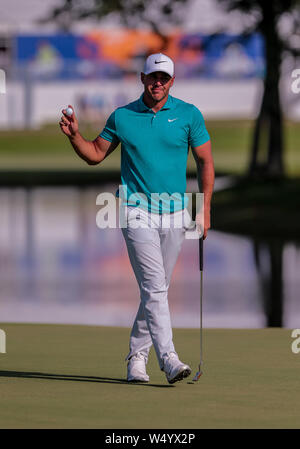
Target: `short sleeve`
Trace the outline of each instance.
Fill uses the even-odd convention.
[[[109,117],[104,128],[100,134],[100,138],[101,137],[110,142],[119,142],[119,139],[117,134],[116,125],[115,120],[116,122],[115,112],[115,110]]]
[[[202,114],[199,110],[199,109],[194,106],[193,106],[190,126],[189,139],[189,145],[193,148],[202,145],[211,139],[210,138],[208,131],[206,129],[204,119]]]

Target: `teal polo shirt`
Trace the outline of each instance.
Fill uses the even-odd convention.
[[[197,147],[207,142],[210,138],[205,126],[202,114],[195,106],[169,95],[166,103],[157,113],[143,103],[143,93],[138,100],[117,109],[111,114],[100,136],[106,140],[117,143],[121,142],[121,180],[122,188],[120,192],[120,196],[125,204],[140,207],[154,213],[171,213],[182,209],[187,206],[188,199],[186,195],[186,170],[189,147]]]

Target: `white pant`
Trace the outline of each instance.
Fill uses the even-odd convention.
[[[171,352],[176,352],[174,347],[168,301],[168,290],[173,270],[185,236],[185,231],[191,221],[190,215],[186,209],[172,214],[150,214],[140,208],[134,207],[128,207],[126,215],[127,219],[127,228],[122,229],[132,267],[139,285],[141,302],[133,325],[130,337],[130,351],[126,360],[138,352],[142,353],[147,361],[150,348],[153,342],[160,368],[163,369],[164,359]]]

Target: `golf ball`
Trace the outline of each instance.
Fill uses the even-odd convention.
[[[72,116],[73,112],[73,109],[69,107],[66,109],[66,115],[71,116]]]

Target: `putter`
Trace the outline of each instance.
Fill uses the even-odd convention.
[[[199,238],[199,258],[200,280],[200,362],[198,368],[198,370],[193,379],[194,382],[199,380],[201,376],[203,373],[202,369],[203,361],[202,356],[203,358],[202,337],[202,310],[203,288],[203,237]]]

